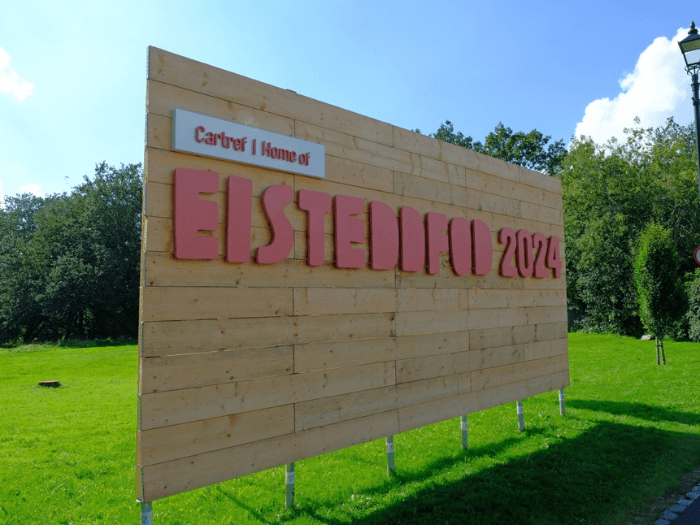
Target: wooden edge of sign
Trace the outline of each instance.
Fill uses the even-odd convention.
[[[429,158],[442,162],[449,162],[462,167],[486,172],[549,191],[561,192],[561,182],[557,179],[463,148],[362,115],[267,84],[151,46],[148,50],[148,79],[231,102],[260,111],[280,115],[300,121],[323,126],[331,131],[341,132],[381,145],[409,152],[417,151]]]

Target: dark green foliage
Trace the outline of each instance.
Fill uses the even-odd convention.
[[[44,198],[27,195],[5,198],[5,208],[0,210],[0,343],[39,340],[54,340],[60,338],[135,337],[138,324],[138,284],[141,229],[141,165],[130,165],[114,168],[103,163],[96,166],[94,179],[87,178],[69,194],[54,195]]]
[[[648,224],[654,222],[668,229],[678,257],[676,276],[681,279],[696,268],[692,254],[700,242],[700,226],[694,132],[691,126],[680,126],[670,118],[665,125],[658,128],[636,128],[627,130],[626,142],[611,141],[605,145],[600,145],[587,138],[573,140],[560,177],[562,181],[566,248],[567,292],[573,325],[569,328],[602,331],[639,336],[642,330],[634,277],[634,255],[640,234]],[[678,324],[675,330],[668,329],[666,335],[680,336]]]
[[[520,165],[529,169],[553,175],[560,171],[563,160],[566,156],[566,149],[562,139],[550,144],[551,135],[546,136],[534,129],[527,133],[521,131],[515,132],[509,127],[504,126],[501,122],[486,137],[483,143],[454,130],[454,125],[447,119],[439,128],[436,133],[431,133],[429,136],[515,164]]]
[[[688,310],[686,316],[686,321],[688,324],[688,336],[691,341],[700,342],[700,269],[696,269],[691,280],[687,284]]]
[[[685,313],[687,306],[686,295],[678,274],[678,255],[675,248],[670,230],[655,223],[650,223],[641,234],[639,241],[639,248],[634,267],[634,276],[638,297],[640,318],[646,330],[662,339],[670,332],[675,322]]]

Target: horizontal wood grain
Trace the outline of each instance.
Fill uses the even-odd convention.
[[[161,428],[140,431],[141,455],[141,466],[146,466],[257,441],[294,432],[294,405],[290,404],[272,408],[213,418]]]
[[[173,460],[143,468],[143,493],[146,501],[150,501],[277,466],[283,464],[304,459],[389,435],[397,434],[399,429],[396,410],[294,433],[246,444]]]
[[[142,417],[142,430],[167,426],[188,422],[274,407],[314,399],[375,388],[395,384],[395,364],[391,362],[327,370],[257,379],[245,381],[157,393],[145,393],[141,395]]]

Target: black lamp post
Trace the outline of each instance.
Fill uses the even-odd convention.
[[[700,70],[700,36],[694,22],[692,20],[688,36],[679,42],[680,47],[686,64],[686,69],[687,73],[692,75],[693,101],[695,117],[696,131],[696,141],[698,148],[698,183],[700,192],[700,100],[698,92],[700,85],[698,78],[698,74]]]

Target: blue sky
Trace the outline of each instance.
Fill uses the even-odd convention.
[[[5,2],[0,19],[0,197],[26,191],[42,194],[67,191],[93,173],[95,164],[104,160],[111,164],[143,162],[143,150],[147,48],[148,44],[406,128],[432,132],[447,118],[466,134],[481,140],[500,121],[516,130],[537,130],[568,142],[575,133],[583,133],[603,142],[640,116],[643,125],[658,125],[671,115],[684,125],[692,121],[689,81],[676,40],[685,36],[692,17],[700,20],[700,7],[681,0],[665,6],[657,0],[607,2],[477,1],[429,3],[425,2],[143,2],[24,2]]]

